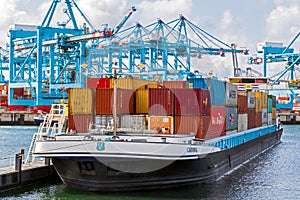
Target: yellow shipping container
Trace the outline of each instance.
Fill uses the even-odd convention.
[[[255,96],[255,98],[260,98],[261,100],[263,93],[264,92],[260,92],[256,91],[254,92],[253,92]]]
[[[141,79],[129,78],[120,78],[118,79],[117,80],[117,84],[118,88],[125,89],[129,89],[136,90],[140,88],[156,88],[158,87],[156,82],[152,81],[145,80]],[[114,79],[111,79],[110,83],[110,87],[113,88],[114,88]]]
[[[276,119],[276,115],[277,111],[276,108],[272,108],[272,119],[275,120]]]
[[[136,113],[139,114],[148,114],[149,100],[149,89],[138,89],[137,91],[136,89],[136,94],[135,94],[136,99],[135,103],[136,102],[135,106],[136,110]]]
[[[91,114],[93,113],[94,103],[95,94],[95,90],[91,88],[71,88],[73,89],[69,89],[68,93],[69,97],[68,101],[69,113],[70,115],[83,114]]]
[[[148,129],[150,130],[154,130],[159,132],[157,133],[172,134],[173,134],[173,117],[169,116],[150,116],[148,119]]]
[[[255,98],[255,109],[256,113],[258,113],[262,112],[262,99],[260,98]]]
[[[263,92],[262,93],[262,108],[268,108],[268,94]]]

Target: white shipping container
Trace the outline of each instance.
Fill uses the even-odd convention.
[[[248,108],[253,109],[251,108],[255,108],[255,94],[251,92],[249,92],[248,95]]]
[[[146,128],[146,116],[144,115],[123,115],[121,118],[121,127],[124,128],[128,128],[136,130],[145,130]]]
[[[238,114],[238,132],[247,130],[248,128],[248,115],[247,113],[245,114]]]
[[[268,122],[268,117],[267,108],[262,108],[262,122],[263,124],[267,124]]]
[[[269,125],[273,124],[272,113],[268,113],[268,125]]]
[[[113,127],[113,115],[97,115],[95,118],[95,123],[97,128],[104,128],[109,129]],[[116,122],[117,128],[121,127],[119,125],[119,117],[117,117],[117,124]]]
[[[231,84],[233,83],[225,82],[225,106],[237,106],[237,100],[238,96],[237,85]]]

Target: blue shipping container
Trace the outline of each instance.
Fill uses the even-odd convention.
[[[228,131],[237,130],[238,126],[238,122],[237,107],[226,107],[226,131]]]
[[[219,80],[215,78],[193,78],[189,79],[189,87],[191,88],[195,88],[208,89],[210,93],[210,102],[211,106],[224,106],[225,104],[225,82]]]

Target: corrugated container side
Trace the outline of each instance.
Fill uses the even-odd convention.
[[[175,98],[175,114],[178,115],[209,115],[210,107],[209,96],[209,92],[208,90],[200,89],[192,89],[186,88],[188,89],[176,89],[174,90]]]
[[[148,114],[149,110],[149,89],[137,89],[135,93],[135,110],[136,114]]]
[[[261,99],[263,94],[264,93],[260,91],[257,91],[253,92],[256,98],[260,98]]]
[[[97,88],[110,88],[110,83],[111,79],[109,78],[100,78],[97,83]]]
[[[164,81],[163,84],[164,87],[167,88],[173,89],[180,88],[187,88],[187,81]]]
[[[210,118],[209,116],[176,116],[175,119],[175,133],[178,134],[187,134],[194,133],[196,138],[201,139],[205,139],[208,130]]]
[[[238,114],[240,114],[247,113],[248,109],[248,97],[243,95],[238,95],[238,106],[237,104],[238,108]]]
[[[174,110],[175,96],[172,90],[167,89],[159,88],[161,89],[150,88],[149,91],[149,115],[172,115],[174,114]]]
[[[145,130],[147,128],[146,125],[146,116],[144,115],[124,115],[122,116],[121,117],[121,127],[124,128],[130,128],[136,130]]]
[[[261,112],[259,113],[256,112],[255,115],[255,127],[261,127],[262,125],[262,113]]]
[[[174,132],[173,121],[173,117],[169,116],[149,116],[148,121],[148,130],[153,130],[159,132],[157,133],[173,134]]]
[[[264,123],[268,123],[268,115],[267,108],[263,108],[262,111],[262,121],[263,125]]]
[[[269,125],[273,124],[272,113],[268,113],[268,125]]]
[[[237,107],[226,107],[226,131],[236,130],[238,127],[238,122]]]
[[[219,137],[225,135],[226,121],[226,107],[224,106],[211,106],[210,111],[210,123],[207,134],[205,138],[205,139],[209,139]]]
[[[248,95],[248,108],[251,109],[255,108],[255,96],[253,92],[249,92]]]
[[[238,100],[237,85],[232,84],[228,82],[225,82],[225,88],[226,92],[225,99],[225,106],[237,106],[238,104]]]
[[[274,119],[275,121],[276,117],[277,109],[276,108],[272,108],[272,119]]]
[[[126,89],[133,89],[133,78],[120,78],[116,80],[117,82],[117,88]],[[114,79],[111,79],[110,82],[110,87],[113,88],[114,88]]]
[[[86,78],[86,84],[87,86],[85,87],[90,88],[97,88],[97,84],[99,80],[99,78]]]
[[[268,97],[267,93],[262,92],[262,108],[268,108]]]
[[[255,96],[255,109],[257,113],[262,112],[262,99],[260,98],[256,98]]]
[[[248,130],[248,114],[246,113],[242,114],[238,114],[238,132]]]
[[[272,107],[275,108],[276,108],[276,96],[273,96],[272,94]]]
[[[272,103],[272,99],[268,99],[268,113],[272,113],[272,107],[273,109]]]
[[[68,103],[69,111],[70,115],[81,114],[92,114],[94,109],[94,107],[95,89],[89,88],[72,88],[68,90]]]
[[[256,127],[255,124],[256,126],[255,122],[256,114],[255,109],[248,109],[248,129],[251,129]]]
[[[113,112],[113,89],[96,89],[96,98],[95,102],[96,114],[100,115],[107,114],[112,114]],[[118,89],[117,92],[117,113],[120,114],[126,114],[133,113],[134,111],[134,94],[132,90],[122,89]]]
[[[208,84],[209,86],[208,88],[210,93],[210,97],[211,105],[218,106],[224,106],[225,104],[225,83],[222,81],[215,79],[207,79]]]
[[[68,127],[69,131],[74,130],[78,133],[87,133],[89,128],[89,126],[93,121],[93,115],[89,114],[90,115],[79,114],[75,114],[77,115],[69,115],[68,118]]]

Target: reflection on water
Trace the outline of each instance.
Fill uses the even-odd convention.
[[[275,147],[258,156],[231,173],[226,175],[216,182],[208,184],[187,185],[176,189],[136,192],[116,193],[95,193],[76,190],[60,183],[31,188],[17,193],[6,194],[2,199],[90,199],[112,200],[116,199],[121,200],[130,200],[171,199],[294,199],[299,197],[300,193],[300,161],[299,157],[300,149],[300,126],[294,126],[284,126],[284,132],[282,138],[282,142]]]

